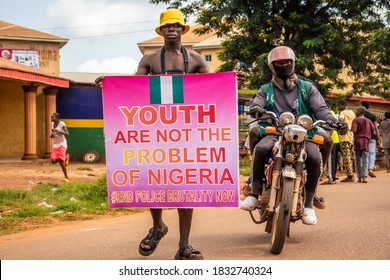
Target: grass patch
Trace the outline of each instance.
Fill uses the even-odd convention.
[[[89,167],[78,167],[77,170],[84,171],[93,171],[93,169]]]
[[[251,159],[249,157],[245,157],[240,159],[239,167],[240,169],[240,175],[247,176],[249,176],[251,173]]]
[[[40,225],[45,225],[50,224],[54,221],[80,220],[91,219],[99,215],[114,214],[118,212],[136,212],[141,210],[135,209],[124,209],[118,208],[114,209],[110,209],[108,204],[106,178],[100,178],[96,182],[90,183],[71,183],[59,185],[48,184],[46,185],[36,185],[32,190],[11,190],[13,189],[0,190],[0,208],[1,212],[0,225],[0,235],[10,234]]]

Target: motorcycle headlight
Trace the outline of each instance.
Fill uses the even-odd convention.
[[[291,125],[285,126],[283,129],[283,135],[287,142],[301,143],[302,142],[305,140],[307,134],[307,130],[301,126],[300,125],[292,124]]]
[[[284,126],[289,124],[293,124],[295,123],[295,119],[294,115],[290,112],[285,112],[280,115],[280,125]]]
[[[297,124],[302,126],[303,127],[307,130],[310,130],[313,126],[313,122],[312,118],[308,115],[304,114],[305,115],[301,115],[298,119]]]

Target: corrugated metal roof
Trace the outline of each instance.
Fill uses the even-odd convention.
[[[65,88],[69,87],[69,81],[68,79],[53,75],[47,73],[29,66],[26,66],[16,62],[11,61],[6,59],[0,58],[0,79],[9,79],[29,82],[36,83],[43,85],[49,85],[61,87],[65,87]]]
[[[68,41],[67,39],[47,33],[31,29],[10,23],[4,21],[0,21],[0,39],[15,40],[34,41],[51,42],[55,42],[59,43],[61,49]]]

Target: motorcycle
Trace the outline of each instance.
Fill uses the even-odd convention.
[[[249,212],[254,223],[259,224],[266,222],[265,231],[271,234],[270,242],[271,248],[271,253],[278,254],[282,252],[286,236],[289,237],[290,233],[290,223],[295,222],[301,219],[305,203],[305,190],[304,186],[306,182],[307,174],[305,163],[307,155],[305,147],[306,142],[312,142],[318,145],[322,145],[324,141],[324,137],[315,132],[319,129],[331,130],[337,128],[337,125],[320,120],[313,122],[312,118],[308,115],[300,115],[295,122],[295,116],[289,112],[283,112],[278,119],[274,112],[264,110],[260,115],[256,116],[255,120],[248,123],[268,121],[270,125],[265,128],[265,135],[278,135],[278,139],[272,148],[271,157],[265,167],[265,175],[262,184],[262,193],[259,205],[255,210]],[[258,212],[260,218],[256,218],[252,212]]]

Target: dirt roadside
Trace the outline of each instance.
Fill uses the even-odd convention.
[[[29,189],[38,184],[63,184],[62,180],[64,177],[61,167],[57,164],[52,164],[49,159],[42,159],[31,161],[16,159],[0,159],[0,189]],[[80,162],[71,162],[67,167],[68,171],[68,175],[71,181],[80,182],[92,182],[105,175],[106,173],[106,165],[103,163],[88,164]]]

